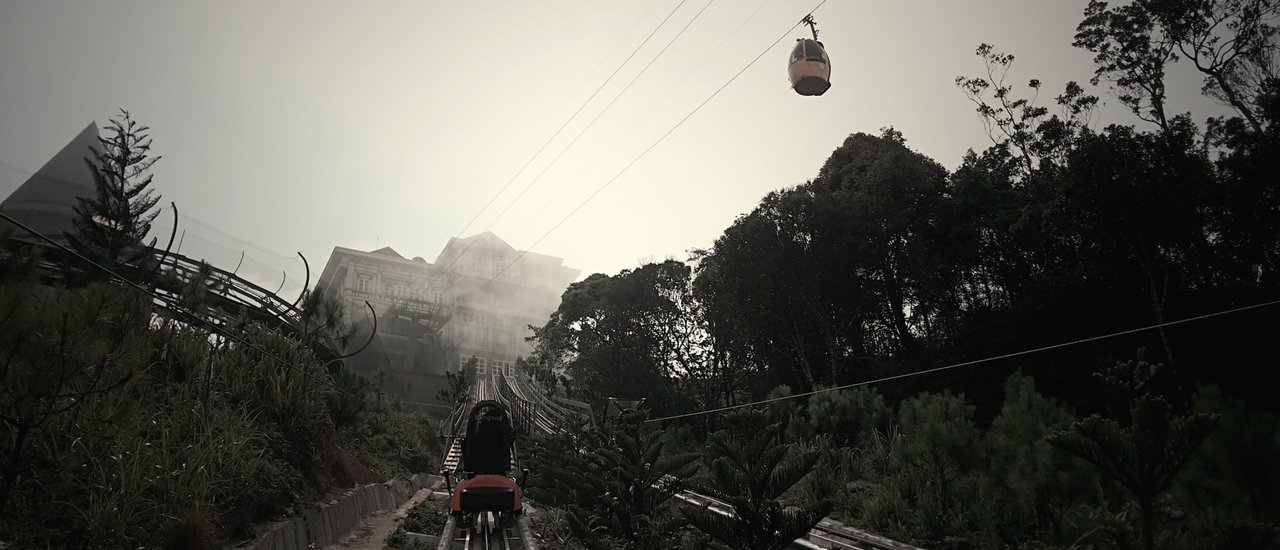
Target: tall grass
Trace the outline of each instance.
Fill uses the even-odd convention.
[[[152,317],[147,301],[131,290],[107,284],[78,289],[54,289],[12,280],[0,282],[0,472],[13,465],[21,473],[0,516],[0,540],[22,547],[120,548],[153,547],[211,548],[252,536],[254,524],[278,517],[351,482],[348,470],[367,471],[347,455],[370,459],[375,472],[384,476],[427,470],[426,423],[371,387],[361,389],[366,405],[346,419],[353,434],[342,438],[343,450],[327,405],[337,390],[332,376],[303,343],[252,323],[244,325],[242,338],[273,356],[198,328]]]

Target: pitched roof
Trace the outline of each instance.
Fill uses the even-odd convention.
[[[380,248],[371,252],[373,254],[380,254],[394,257],[402,260],[406,259],[389,246]]]
[[[72,220],[77,216],[72,208],[78,204],[78,198],[93,198],[95,194],[92,176],[84,159],[90,155],[90,147],[97,148],[99,135],[97,125],[91,122],[76,136],[24,183],[0,203],[0,209],[21,222],[50,237],[60,237],[62,233],[75,230]]]

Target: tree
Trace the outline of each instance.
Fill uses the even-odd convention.
[[[1142,543],[1146,550],[1155,549],[1155,498],[1171,488],[1175,478],[1192,457],[1194,452],[1212,433],[1219,418],[1217,414],[1192,413],[1182,417],[1174,417],[1168,402],[1145,391],[1145,385],[1149,378],[1143,363],[1121,363],[1102,376],[1117,394],[1133,396],[1129,404],[1130,425],[1124,427],[1115,419],[1094,415],[1072,424],[1069,430],[1055,432],[1048,438],[1049,442],[1087,461],[1126,490],[1137,501],[1141,523]]]
[[[1168,128],[1164,111],[1164,65],[1178,53],[1204,75],[1203,93],[1229,106],[1257,133],[1263,132],[1262,101],[1273,81],[1280,75],[1277,54],[1280,50],[1275,22],[1280,15],[1280,0],[1139,0],[1114,8],[1099,0],[1092,0],[1085,11],[1085,18],[1077,29],[1075,45],[1093,51],[1098,66],[1094,79],[1106,78],[1116,85],[1120,100],[1140,117]]]
[[[1194,146],[1195,130],[1186,117],[1175,117],[1161,135],[1134,131],[1132,127],[1110,126],[1103,132],[1083,137],[1069,156],[1069,164],[1060,172],[1054,203],[1049,211],[1056,234],[1088,245],[1079,255],[1098,255],[1089,262],[1098,265],[1114,265],[1137,276],[1134,290],[1141,290],[1156,323],[1165,323],[1170,295],[1198,284],[1200,265],[1211,263],[1206,232],[1205,205],[1217,201],[1212,192],[1213,175],[1210,161]],[[1167,363],[1174,364],[1174,352],[1163,326],[1159,331]]]
[[[750,214],[741,217],[718,238],[713,248],[699,259],[694,290],[703,306],[707,327],[715,349],[711,361],[725,404],[732,404],[736,390],[746,388],[761,393],[782,382],[804,390],[814,387],[825,369],[821,339],[804,304],[820,303],[811,295],[819,287],[816,257],[807,253],[805,227],[795,222],[803,218],[810,196],[794,189],[769,193]],[[857,287],[851,284],[831,289],[841,291]]]
[[[1051,445],[1045,437],[1058,430],[1067,428],[1072,420],[1071,414],[1062,404],[1037,394],[1034,379],[1021,373],[1014,373],[1004,383],[1005,401],[987,433],[988,461],[994,492],[1008,501],[1010,527],[1031,531],[1044,541],[1047,536],[1059,541],[1064,536],[1065,518],[1071,505],[1087,499],[1092,480],[1084,465],[1073,460],[1070,455]]]
[[[684,488],[684,483],[697,469],[698,453],[681,453],[672,448],[664,433],[655,425],[644,422],[648,416],[646,412],[627,412],[605,430],[605,436],[611,444],[602,450],[599,456],[603,471],[609,472],[606,483],[608,499],[606,513],[601,516],[612,525],[612,531],[626,540],[634,542],[637,549],[664,549],[675,526],[667,510],[670,499]]]
[[[600,403],[609,396],[644,398],[662,408],[670,404],[674,383],[699,365],[702,351],[697,319],[691,303],[690,268],[681,262],[669,260],[659,264],[650,264],[612,276],[594,274],[572,285],[565,291],[560,305],[545,325],[534,332],[537,361],[553,368],[562,366],[570,375],[569,385],[577,394]]]
[[[74,208],[77,216],[74,220],[75,232],[66,235],[74,249],[83,255],[112,264],[136,262],[145,255],[145,251],[137,250],[150,231],[150,225],[159,212],[153,209],[160,197],[148,189],[154,175],[146,173],[161,158],[150,154],[151,140],[148,127],[138,125],[126,110],[121,109],[121,114],[112,119],[107,129],[112,135],[99,138],[99,147],[91,148],[92,158],[85,159],[94,180],[95,198],[81,198]],[[155,246],[155,238],[146,247]]]
[[[145,368],[147,352],[144,330],[149,319],[148,303],[134,294],[109,285],[96,285],[81,289],[64,291],[38,288],[32,283],[7,283],[0,287],[0,391],[0,518],[19,481],[27,472],[26,456],[35,448],[45,426],[58,418],[76,414],[88,397],[118,389]]]
[[[692,525],[721,543],[736,550],[782,550],[806,534],[832,510],[832,503],[827,499],[810,500],[791,506],[784,506],[782,499],[807,477],[824,474],[818,466],[821,456],[820,450],[798,448],[781,442],[781,425],[769,422],[764,412],[747,411],[731,414],[726,419],[727,428],[710,436],[707,443],[708,454],[711,459],[711,479],[703,490],[732,505],[733,517],[725,517],[705,507],[685,512]]]
[[[826,281],[858,280],[861,299],[869,303],[865,320],[872,329],[865,339],[882,342],[877,351],[917,355],[935,335],[933,319],[941,296],[934,290],[949,283],[938,277],[948,272],[934,265],[934,215],[945,188],[946,170],[934,160],[910,149],[901,133],[887,127],[879,137],[863,134],[850,135],[831,155],[812,182],[816,196],[813,218],[817,240],[828,242],[829,257],[822,259],[837,267]],[[826,315],[837,323],[840,315]],[[851,355],[868,355],[855,349]]]
[[[1178,502],[1196,503],[1200,505],[1188,510],[1193,528],[1215,540],[1218,548],[1274,548],[1275,541],[1280,540],[1280,526],[1275,524],[1280,515],[1280,440],[1275,435],[1280,432],[1280,418],[1276,414],[1251,411],[1244,401],[1228,397],[1215,385],[1198,387],[1192,411],[1219,415],[1221,419],[1213,433],[1205,442],[1174,486],[1173,492]]]
[[[344,303],[339,296],[320,288],[309,290],[305,290],[299,302],[301,322],[300,332],[304,341],[310,343],[321,340],[328,346],[342,348],[335,344],[348,342],[355,333],[354,327],[345,321],[347,314]]]
[[[699,454],[678,452],[663,431],[654,424],[645,422],[648,412],[628,411],[614,421],[606,422],[600,430],[569,431],[536,440],[532,461],[537,473],[530,483],[530,496],[548,505],[563,508],[573,531],[582,540],[600,539],[600,533],[628,542],[628,548],[643,550],[668,548],[678,526],[670,512],[670,499],[684,488],[684,481],[696,471]]]
[[[1263,124],[1259,114],[1262,99],[1273,82],[1280,76],[1277,55],[1280,50],[1278,30],[1274,23],[1280,15],[1280,0],[1143,0],[1138,3],[1151,12],[1175,45],[1178,52],[1205,76],[1203,90],[1205,94],[1229,106],[1245,119],[1255,132],[1263,133]]]
[[[1013,94],[1013,85],[1008,83],[1009,72],[1015,59],[1014,55],[996,51],[992,45],[983,43],[974,51],[984,62],[987,74],[976,77],[956,76],[955,83],[973,103],[996,150],[1016,171],[1018,180],[1024,180],[1041,167],[1062,162],[1062,156],[1070,147],[1074,139],[1086,131],[1098,101],[1096,97],[1088,94],[1074,81],[1067,83],[1063,93],[1054,99],[1063,113],[1050,115],[1047,107],[1035,104],[1042,84],[1039,79],[1029,79],[1027,87],[1034,91],[1031,98],[1020,98]]]
[[[975,408],[961,396],[945,392],[941,394],[924,393],[903,401],[898,408],[903,436],[894,441],[894,449],[909,475],[911,493],[915,496],[915,506],[922,522],[933,537],[940,543],[946,536],[961,535],[965,528],[962,523],[964,508],[960,503],[971,500],[972,494],[963,490],[969,488],[966,483],[976,469],[980,434],[973,422]]]
[[[939,164],[907,147],[901,134],[889,128],[880,136],[853,133],[831,155],[812,182],[768,194],[751,213],[739,218],[700,260],[695,289],[706,313],[709,330],[716,344],[747,372],[768,373],[757,389],[760,394],[782,382],[804,392],[820,385],[838,385],[855,373],[865,377],[886,369],[880,359],[897,354],[916,357],[948,323],[937,323],[950,270],[934,264],[935,212],[945,190],[946,172]]]
[[[1091,83],[1097,85],[1102,79],[1110,82],[1120,101],[1140,119],[1157,124],[1165,132],[1169,129],[1168,117],[1165,111],[1166,91],[1164,81],[1166,63],[1173,60],[1174,43],[1167,35],[1161,32],[1152,13],[1140,2],[1109,8],[1106,1],[1091,0],[1084,12],[1084,19],[1078,26],[1073,44],[1094,53],[1096,68]]]
[[[829,391],[814,395],[808,399],[808,419],[815,433],[828,434],[836,441],[846,446],[851,446],[877,430],[886,431],[891,411],[880,394],[875,389],[868,386],[860,386],[849,390]]]
[[[478,364],[478,359],[474,356],[467,359],[462,365],[458,372],[446,372],[446,387],[437,393],[437,398],[449,405],[455,407],[467,401],[471,395],[471,390],[475,383]]]

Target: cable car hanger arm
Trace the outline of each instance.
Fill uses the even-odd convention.
[[[813,35],[814,41],[818,41],[818,32],[816,29],[816,22],[813,17],[811,13],[805,16],[801,21],[802,24],[807,24],[810,28]]]

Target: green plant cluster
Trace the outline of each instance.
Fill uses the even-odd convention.
[[[537,504],[540,516],[537,525],[542,544],[548,548],[627,549],[710,548],[777,549],[786,547],[830,511],[829,492],[821,488],[829,482],[825,468],[817,468],[825,449],[784,442],[779,424],[751,412],[731,415],[729,428],[713,434],[700,453],[681,449],[690,443],[676,433],[647,422],[648,413],[630,411],[591,430],[582,426],[535,440],[528,458],[533,470],[526,496]],[[673,496],[689,488],[724,500],[740,512],[736,518],[726,518],[711,510],[685,505]],[[696,475],[701,466],[709,475]]]
[[[598,429],[589,429],[584,425],[560,434],[535,439],[526,459],[532,472],[526,495],[530,499],[553,510],[548,533],[561,544],[581,544],[588,548],[666,548],[682,527],[680,518],[670,513],[673,495],[683,489],[682,481],[696,470],[697,453],[679,452],[656,426],[644,423],[641,414],[631,414],[605,423]]]
[[[406,533],[437,534],[442,532],[448,519],[448,514],[442,501],[427,499],[412,507],[395,531],[385,541],[385,548],[393,550],[410,550],[434,548],[423,543],[411,540]]]
[[[302,342],[249,322],[237,333],[245,344],[191,324],[155,315],[150,297],[118,284],[94,284],[81,288],[50,287],[12,273],[0,285],[0,540],[18,547],[115,548],[135,547],[206,548],[252,536],[254,525],[291,514],[336,490],[398,474],[426,470],[428,424],[379,393],[342,377],[341,385]],[[330,404],[337,393],[358,395],[363,404],[336,430]]]
[[[1277,417],[1273,414],[1246,414],[1242,401],[1225,398],[1215,386],[1200,387],[1192,411],[1174,414],[1162,398],[1141,391],[1122,401],[1115,414],[1078,417],[1063,404],[1039,394],[1031,377],[1016,373],[1004,384],[1005,402],[999,414],[986,426],[976,422],[973,405],[962,396],[948,393],[922,393],[902,401],[894,412],[883,406],[860,414],[894,414],[887,427],[862,431],[855,446],[833,446],[830,464],[838,479],[835,517],[866,530],[929,548],[1274,548],[1280,540],[1275,518],[1280,516],[1280,485],[1274,472],[1280,467]],[[820,432],[810,444],[830,446],[835,439]],[[1247,479],[1235,470],[1250,462]],[[868,401],[849,395],[848,400]]]
[[[759,549],[784,548],[828,514],[848,525],[926,548],[1273,549],[1280,545],[1280,417],[1248,409],[1242,401],[1224,396],[1216,386],[1200,386],[1189,409],[1180,413],[1146,387],[1157,366],[1137,361],[1118,363],[1104,370],[1096,391],[1109,395],[1110,412],[1079,416],[1065,404],[1040,394],[1032,377],[1016,372],[1003,385],[1003,405],[994,419],[978,420],[975,406],[961,394],[922,392],[890,406],[875,389],[830,391],[803,407],[776,405],[764,411],[731,413],[700,443],[685,429],[660,429],[651,423],[620,421],[595,430],[582,427],[535,440],[528,458],[534,470],[526,496],[538,505],[540,542],[547,548],[720,548]],[[687,488],[729,503],[738,512],[733,519],[696,507],[678,508],[670,495]],[[696,450],[702,461],[686,461],[684,450]]]
[[[434,455],[430,430],[431,423],[423,413],[408,409],[398,397],[374,389],[371,384],[353,375],[348,375],[352,381],[343,394],[335,394],[346,399],[359,399],[362,403],[359,409],[360,413],[337,428],[342,448],[348,450],[357,461],[382,478],[403,477],[429,471]]]
[[[638,399],[685,428],[670,438],[704,454],[704,468],[690,479],[713,488],[720,482],[726,499],[745,499],[762,474],[712,470],[716,461],[754,447],[753,438],[712,436],[730,424],[718,411],[765,399],[786,444],[819,452],[818,469],[833,473],[835,515],[876,532],[932,548],[1276,548],[1279,437],[1274,389],[1264,382],[1280,281],[1280,77],[1280,3],[1273,0],[1091,2],[1084,9],[1073,43],[1095,58],[1091,85],[1105,86],[1141,124],[1098,124],[1104,101],[1079,82],[1067,81],[1052,99],[1040,79],[1018,79],[1013,56],[985,43],[976,48],[978,76],[954,79],[991,141],[950,169],[913,148],[896,128],[848,135],[809,181],[770,192],[686,262],[669,260],[611,274],[593,274],[569,286],[559,308],[533,336],[535,365],[564,375],[552,388],[600,408],[609,398]],[[1210,114],[1172,112],[1164,72],[1174,67],[1204,79],[1201,92],[1227,109]],[[769,547],[747,526],[726,524],[705,529],[735,547]],[[776,498],[822,501],[818,474]],[[744,457],[718,467],[744,468]]]

